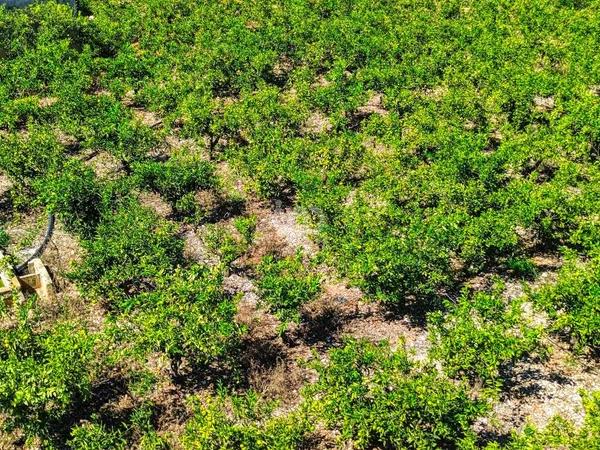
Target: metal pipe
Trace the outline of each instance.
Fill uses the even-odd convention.
[[[41,256],[48,244],[52,236],[54,229],[55,222],[55,218],[54,214],[50,214],[48,218],[48,223],[44,237],[42,243],[36,248],[31,256],[26,260],[20,264],[15,267],[16,274],[21,274],[25,273],[28,267],[28,263],[32,260]]]
[[[23,274],[27,270],[29,262],[38,257],[41,256],[48,244],[53,234],[55,222],[55,216],[51,213],[48,218],[48,223],[44,237],[41,243],[34,251],[30,257],[20,264],[15,267],[16,274]],[[23,8],[39,1],[40,0],[0,0],[0,5],[4,5],[10,8]],[[56,0],[61,3],[69,3],[72,9],[74,14],[76,14],[78,7],[78,0]]]

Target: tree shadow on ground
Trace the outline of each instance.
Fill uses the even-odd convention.
[[[506,399],[511,398],[520,399],[533,397],[538,398],[542,398],[544,389],[543,383],[550,383],[562,386],[573,385],[574,383],[571,379],[555,371],[549,370],[543,370],[543,366],[539,365],[544,362],[541,358],[535,357],[529,357],[516,364],[514,363],[501,366],[500,371],[500,376],[503,381],[501,396]]]
[[[189,366],[173,377],[173,382],[187,392],[191,393],[209,389],[215,389],[220,386],[236,390],[249,388],[249,374],[258,370],[266,370],[274,368],[279,362],[288,358],[285,347],[281,341],[267,337],[263,338],[256,338],[245,336],[240,340],[227,357],[213,362],[207,365],[201,365]]]
[[[478,433],[477,446],[476,448],[483,448],[487,445],[492,444],[497,444],[503,446],[509,444],[512,436],[510,432],[503,432],[496,430],[485,430]]]
[[[317,304],[311,308],[303,310],[301,316],[301,323],[291,332],[286,334],[286,340],[293,345],[304,345],[324,350],[336,345],[340,342],[339,332],[344,325],[359,316],[357,311],[348,310],[341,305],[334,302]]]
[[[67,443],[71,438],[71,433],[74,427],[92,419],[110,429],[120,427],[129,417],[134,407],[129,408],[110,409],[106,407],[128,393],[128,383],[124,377],[107,378],[91,387],[90,395],[86,398],[79,398],[74,400],[72,408],[66,415],[49,419],[46,424],[46,428],[49,432],[48,439],[57,448],[67,448]]]
[[[404,302],[398,303],[389,303],[387,302],[382,304],[384,317],[388,320],[408,319],[411,326],[425,328],[427,324],[427,317],[430,313],[444,309],[444,305],[443,298],[448,298],[453,301],[457,298],[455,293],[440,292],[438,295],[433,295],[422,297],[408,297]]]

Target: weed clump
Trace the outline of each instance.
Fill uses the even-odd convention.
[[[302,256],[299,252],[296,256],[279,259],[270,255],[265,257],[257,267],[258,277],[258,287],[262,299],[272,312],[284,322],[299,320],[299,308],[304,304],[314,299],[320,291],[320,278],[314,274],[304,265]]]

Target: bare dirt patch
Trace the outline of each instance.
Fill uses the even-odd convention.
[[[157,385],[152,394],[151,401],[158,406],[159,413],[157,415],[157,429],[160,435],[162,435],[170,441],[172,448],[180,448],[180,441],[174,438],[183,434],[185,427],[185,422],[190,418],[190,413],[186,405],[186,393],[182,391],[180,387],[166,380]],[[194,395],[201,395],[202,391],[197,391]]]
[[[312,348],[324,353],[328,348],[340,345],[346,338],[363,339],[373,342],[388,341],[392,347],[404,346],[413,356],[415,360],[421,361],[426,359],[429,346],[428,336],[425,328],[415,324],[409,315],[392,312],[380,304],[368,302],[360,290],[343,282],[326,282],[323,288],[323,293],[319,299],[304,306],[302,310],[302,322],[292,333],[295,339]]]
[[[561,256],[557,254],[539,254],[532,256],[531,260],[534,265],[539,269],[555,269],[553,270],[559,269],[562,265],[563,261]]]
[[[170,145],[165,141],[160,143],[147,152],[147,156],[152,159],[156,161],[161,161],[163,162],[168,160],[172,155],[175,151],[176,147]],[[181,146],[176,148],[182,148]]]
[[[210,146],[210,140],[207,138],[200,142],[191,138],[184,138],[175,132],[165,136],[164,140],[162,141],[148,152],[147,156],[158,161],[166,161],[176,154],[192,154],[208,160],[210,156],[207,150]]]
[[[11,432],[4,432],[4,431],[0,433],[0,450],[14,450],[20,447],[16,443],[21,442],[25,439],[23,431],[15,430]],[[3,430],[5,426],[6,416],[0,414],[0,426]],[[32,448],[37,448],[32,445],[31,449]]]
[[[321,134],[329,132],[334,128],[329,118],[321,112],[317,111],[312,114],[306,121],[303,126],[301,131],[305,134]]]
[[[315,255],[318,250],[316,244],[312,241],[311,236],[313,232],[309,226],[301,223],[297,212],[290,208],[284,208],[262,212],[259,220],[258,228],[266,231],[273,231],[285,245],[285,253],[292,254],[299,250],[303,251],[306,255],[311,256]]]
[[[146,126],[151,128],[155,128],[161,125],[164,121],[155,112],[149,111],[142,108],[134,108],[132,110],[135,118],[141,123]]]
[[[227,161],[219,161],[216,165],[216,174],[221,183],[223,190],[231,195],[239,195],[245,198],[248,190],[246,185],[236,172]]]
[[[525,295],[527,288],[535,290],[545,284],[556,282],[560,268],[564,262],[559,254],[541,253],[532,256],[530,260],[535,267],[537,272],[534,279],[528,280],[521,278],[517,278],[514,274],[500,271],[496,272],[492,271],[475,276],[466,281],[465,286],[476,291],[483,291],[491,289],[495,281],[499,279],[503,282],[505,287],[503,295],[506,300],[513,300]]]
[[[251,271],[254,267],[258,265],[265,256],[270,255],[281,257],[291,256],[300,251],[307,259],[316,255],[319,249],[312,239],[313,231],[307,224],[301,223],[299,213],[291,208],[269,208],[266,204],[255,203],[248,208],[248,212],[256,216],[257,222],[254,240],[247,253],[234,262],[234,266],[239,270]]]
[[[48,301],[42,299],[38,300],[38,304],[41,309],[41,328],[49,326],[59,318],[66,319],[81,324],[85,324],[88,330],[95,332],[101,331],[104,326],[104,311],[99,304],[93,303],[81,296],[76,286],[69,280],[68,275],[73,269],[76,264],[82,261],[84,255],[84,251],[78,238],[66,230],[61,222],[57,219],[52,236],[42,255],[41,259],[51,276],[53,281],[56,293],[55,297]],[[46,226],[47,215],[41,210],[37,210],[18,218],[18,222],[11,225],[8,230],[13,242],[10,248],[11,253],[18,255],[17,259],[21,261],[31,254],[31,250],[40,244]]]
[[[97,177],[101,179],[115,179],[122,175],[124,169],[122,164],[116,157],[105,151],[95,151],[85,157],[85,164],[93,169]]]
[[[72,269],[74,265],[82,261],[84,252],[78,238],[65,230],[62,224],[58,222],[55,228],[49,243],[43,255],[43,259],[46,264],[51,267],[54,274],[64,278],[67,273]]]
[[[305,370],[298,365],[297,361],[292,361],[280,359],[276,359],[276,363],[274,367],[270,368],[264,368],[258,367],[251,371],[249,375],[249,384],[264,397],[268,399],[275,399],[283,403],[283,410],[291,410],[300,400],[300,390],[309,377]]]
[[[131,107],[135,105],[135,91],[133,90],[129,90],[123,95],[122,99],[122,103],[124,106]]]
[[[371,97],[366,104],[358,108],[357,111],[360,115],[365,115],[376,114],[380,115],[385,116],[389,114],[388,110],[384,108],[383,101],[383,94],[379,93],[374,93]]]
[[[236,321],[247,328],[240,350],[239,363],[244,374],[244,379],[249,387],[260,393],[264,398],[279,401],[279,412],[284,412],[293,409],[301,400],[300,391],[303,385],[314,378],[313,372],[302,364],[311,357],[311,348],[303,342],[294,342],[279,330],[280,321],[263,309],[257,306],[257,296],[244,280],[239,288],[249,290],[239,303]],[[237,285],[242,280],[233,280]]]
[[[363,140],[362,145],[369,151],[370,151],[373,156],[381,158],[388,158],[393,156],[394,152],[393,148],[379,141],[375,137],[370,137]]]
[[[204,211],[207,217],[217,217],[219,210],[225,202],[216,192],[209,190],[202,190],[195,192],[194,197],[196,203],[201,210]]]
[[[424,97],[436,101],[441,101],[448,92],[448,88],[445,86],[434,86],[436,87],[422,89],[419,93]]]
[[[66,274],[72,269],[74,264],[80,262],[83,256],[83,250],[78,239],[72,234],[67,231],[59,220],[57,220],[52,236],[41,257],[44,263],[48,267],[56,281],[57,277],[66,282]],[[43,234],[46,228],[46,224],[47,216],[42,212],[29,215],[27,219],[22,221],[14,228],[9,229],[11,236],[22,245],[29,244],[26,248],[21,247],[23,256],[28,255],[29,251],[35,247],[41,242]],[[14,244],[16,249],[19,244]]]
[[[56,298],[48,304],[42,305],[48,315],[56,317],[61,314],[65,314],[71,320],[76,319],[78,323],[86,324],[86,328],[93,332],[100,332],[104,326],[104,311],[99,304],[82,297],[76,286],[69,280],[68,275],[84,257],[84,251],[78,238],[64,229],[63,224],[57,221],[52,237],[41,258],[51,275],[56,289]]]
[[[253,268],[259,264],[264,257],[268,255],[279,256],[284,256],[285,243],[273,230],[269,229],[267,230],[261,230],[257,233],[253,244],[247,253],[233,263],[235,267],[247,270]]]
[[[542,96],[536,96],[533,100],[534,106],[536,111],[541,112],[549,112],[555,108],[555,100],[553,96],[544,97]]]
[[[392,315],[384,308],[377,304],[367,304],[361,303],[359,309],[359,315],[355,318],[343,326],[340,330],[340,336],[349,336],[368,340],[372,342],[388,341],[393,348],[400,346],[404,346],[408,352],[412,354],[414,359],[418,361],[422,361],[426,360],[428,351],[430,347],[427,330],[423,327],[414,325],[411,319],[408,315]]]
[[[284,55],[277,61],[273,68],[273,74],[278,77],[282,77],[292,71],[294,67],[293,60],[287,56]]]
[[[507,433],[514,429],[522,430],[527,422],[539,427],[545,427],[553,416],[559,415],[579,426],[583,425],[584,413],[580,391],[597,389],[600,384],[600,367],[597,362],[576,359],[566,348],[559,344],[553,344],[548,362],[522,361],[507,370],[507,386],[499,401],[494,407],[492,417],[482,421],[486,428],[498,432]]]
[[[311,85],[311,88],[325,88],[331,86],[333,83],[326,78],[324,74],[320,74]]]
[[[5,195],[9,192],[13,185],[12,181],[5,175],[1,173],[0,174],[0,197],[4,196]]]
[[[168,146],[174,150],[189,149],[194,151],[199,149],[197,142],[193,139],[189,138],[183,138],[175,134],[170,134],[165,137],[165,142]]]
[[[165,219],[171,216],[173,212],[171,205],[166,201],[158,194],[153,192],[143,191],[138,194],[138,198],[141,205],[155,212],[161,218]]]
[[[15,215],[12,221],[3,226],[10,238],[10,243],[6,253],[14,255],[20,260],[29,257],[43,238],[43,235],[46,228],[48,215],[41,209],[36,209],[21,214]]]
[[[79,149],[81,144],[75,136],[68,134],[61,130],[55,130],[55,133],[58,143],[68,149],[75,150]]]
[[[56,97],[44,97],[39,100],[38,104],[40,108],[46,108],[52,106],[58,102],[58,98]]]
[[[196,230],[192,227],[186,225],[182,227],[181,236],[184,241],[184,257],[189,260],[208,265],[214,265],[218,264],[218,260],[213,256],[204,243]]]
[[[257,289],[253,282],[250,278],[236,274],[231,274],[223,280],[223,288],[225,292],[230,295],[242,294],[242,303],[246,303],[251,307],[256,306],[258,298]]]

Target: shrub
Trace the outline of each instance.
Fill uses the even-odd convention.
[[[266,256],[257,267],[258,279],[258,284],[261,300],[267,304],[272,312],[285,322],[299,320],[299,308],[304,304],[314,299],[320,291],[320,277],[314,274],[303,264],[302,255],[298,252],[295,256],[279,259],[273,256]]]
[[[136,176],[141,187],[155,191],[163,196],[174,205],[186,195],[200,189],[209,189],[216,186],[216,182],[213,164],[195,157],[188,156],[187,158],[182,157],[176,158],[174,157],[163,163],[152,161],[147,161],[134,165],[134,175]]]
[[[207,224],[203,230],[202,239],[208,250],[219,257],[221,264],[228,266],[248,251],[253,240],[256,227],[256,216],[238,216],[233,221],[233,227],[235,231],[229,227],[222,224]]]
[[[506,262],[506,267],[510,270],[516,275],[518,275],[526,279],[533,279],[537,275],[537,271],[535,266],[531,260],[524,258],[513,257],[515,258],[509,258]]]
[[[142,435],[139,442],[139,446],[140,450],[170,450],[172,447],[167,439],[163,437],[153,430],[151,430]]]
[[[248,245],[234,234],[231,229],[221,224],[208,224],[204,229],[202,239],[208,250],[219,257],[221,264],[227,266],[238,258],[242,256],[244,252],[248,249]]]
[[[231,301],[216,293],[208,299],[186,290],[184,283],[209,292],[218,281],[196,267],[184,268],[176,227],[130,201],[135,189],[152,189],[172,204],[175,218],[195,223],[220,221],[242,209],[220,198],[215,164],[201,160],[202,149],[177,154],[161,163],[150,156],[168,134],[207,142],[209,158],[222,158],[259,198],[307,208],[318,229],[321,247],[329,262],[369,297],[397,304],[439,303],[440,292],[452,292],[473,275],[507,268],[522,277],[534,277],[530,254],[564,247],[577,251],[579,262],[568,262],[556,287],[545,287],[532,297],[549,312],[556,330],[572,336],[577,348],[598,348],[597,268],[595,252],[600,232],[600,132],[598,0],[437,2],[433,1],[311,0],[278,1],[84,0],[78,15],[52,0],[21,9],[0,7],[0,170],[15,182],[1,211],[44,203],[57,212],[68,226],[82,236],[87,256],[74,275],[86,300],[105,296],[109,317],[125,330],[119,351],[166,352],[174,360],[220,354],[228,339]],[[430,325],[442,359],[453,374],[495,385],[501,365],[525,354],[536,333],[519,323],[518,302],[503,306],[493,294],[458,301]],[[430,375],[434,402],[447,385],[426,370],[411,368],[402,380],[410,387],[400,408],[385,404],[388,384],[382,382],[385,362],[376,360],[374,373],[357,371],[365,393],[356,411],[368,419],[350,426],[351,412],[338,413],[348,437],[363,446],[452,447],[463,441],[445,432],[458,413],[453,409],[441,419],[432,413],[445,410],[435,402],[430,411],[420,390]],[[284,320],[298,320],[300,305],[319,294],[314,269],[291,258],[267,258],[257,274],[266,305]],[[223,270],[248,249],[255,225],[240,218],[232,225],[207,227],[206,240],[218,256]],[[83,158],[82,150],[106,151],[119,159],[126,172],[115,181],[92,182],[91,172],[70,160]],[[142,446],[141,433],[153,445],[155,435],[124,420],[113,428],[124,432],[128,447]],[[110,447],[112,430],[94,419],[89,434]],[[145,110],[161,114],[162,127],[145,124]],[[367,408],[383,404],[381,416],[393,419],[380,424]],[[208,317],[223,329],[213,330],[203,321]],[[46,322],[33,334],[53,328]],[[480,361],[471,347],[482,349]]]
[[[107,449],[116,450],[124,450],[128,448],[127,441],[121,432],[107,429],[102,423],[89,422],[74,428],[71,432],[71,438],[68,442],[69,449],[78,450],[103,450]]]
[[[162,163],[154,161],[145,161],[134,165],[134,178],[140,187],[151,190],[160,194],[172,205],[174,211],[179,218],[184,218],[190,222],[197,223],[207,218],[211,211],[205,209],[204,205],[200,204],[195,195],[198,190],[216,188],[217,182],[214,172],[214,167],[211,163],[190,154],[179,154]]]
[[[233,222],[234,226],[241,236],[246,247],[252,243],[256,229],[257,223],[257,218],[254,214],[249,216],[243,216],[235,218]]]
[[[171,447],[167,443],[156,431],[153,423],[157,407],[152,402],[144,401],[133,411],[129,418],[129,423],[125,429],[135,436],[139,436],[138,447],[141,450],[167,450]]]
[[[71,428],[71,438],[67,442],[65,448],[76,450],[122,450],[130,448],[135,441],[136,447],[142,450],[165,450],[169,448],[164,439],[157,434],[152,423],[154,409],[152,403],[143,402],[134,408],[123,422],[117,424],[112,416],[107,422],[106,417],[102,418],[99,414],[94,413],[90,420]]]
[[[437,312],[430,314],[428,318],[430,337],[432,344],[430,356],[442,362],[443,369],[451,377],[465,377],[471,381],[479,380],[488,388],[498,388],[501,383],[499,370],[503,364],[515,361],[540,348],[539,340],[542,330],[530,327],[522,312],[522,301],[515,300],[509,303],[501,297],[502,286],[498,285],[495,292],[487,293],[480,292],[472,295],[465,291],[456,302],[446,302],[447,313]]]
[[[49,211],[56,214],[65,224],[68,230],[76,232],[85,238],[91,238],[100,219],[102,203],[101,187],[97,181],[93,170],[85,166],[77,160],[69,160],[59,173],[51,173],[37,182],[35,186],[38,193],[37,201],[47,207]]]
[[[107,299],[111,305],[121,309],[127,309],[129,299],[144,291],[153,289],[156,277],[178,265],[182,260],[183,242],[176,235],[176,230],[173,224],[159,219],[150,211],[131,200],[119,206],[116,211],[105,212],[97,228],[94,238],[84,241],[83,246],[86,252],[86,257],[71,275],[90,296]]]
[[[58,322],[49,327],[41,327],[36,320],[36,311],[30,304],[15,307],[16,322],[12,327],[0,329],[0,409],[6,416],[5,426],[10,430],[16,428],[22,430],[28,438],[36,436],[46,438],[52,435],[62,420],[88,397],[93,377],[92,365],[95,338],[75,323],[67,322]]]
[[[362,341],[350,340],[341,348],[330,351],[328,363],[317,362],[314,366],[318,373],[318,381],[306,388],[305,398],[310,399],[315,420],[322,421],[327,429],[339,431],[341,441],[360,449],[377,447],[388,448],[451,448],[472,438],[471,423],[487,409],[484,403],[471,399],[466,387],[444,379],[433,368],[420,368],[412,364],[404,350],[392,351],[387,343],[373,344]]]
[[[242,396],[228,397],[221,395],[217,397],[192,398],[191,405],[193,415],[186,425],[186,429],[183,439],[184,448],[191,450],[198,449],[206,450],[265,449],[283,450],[299,448],[309,432],[313,427],[306,417],[293,413],[281,416],[274,416],[275,403],[262,400],[251,391]]]
[[[123,165],[126,172],[130,173],[134,164],[144,160],[151,149],[158,144],[158,136],[154,130],[134,120],[132,111],[110,96],[106,95],[92,95],[76,90],[72,92],[63,93],[63,98],[67,103],[61,117],[61,128],[63,132],[73,136],[77,141],[80,147],[90,149],[104,149],[116,157]]]
[[[457,213],[444,213],[431,218],[422,217],[422,213],[408,208],[396,208],[386,200],[386,196],[395,194],[381,193],[381,198],[374,188],[370,190],[365,183],[363,190],[356,192],[352,204],[345,207],[341,215],[332,225],[325,228],[325,250],[340,268],[367,292],[385,301],[400,303],[409,295],[428,298],[435,294],[440,288],[450,284],[450,257],[452,253],[452,242],[460,236]]]
[[[59,168],[63,161],[63,150],[50,129],[39,127],[33,127],[24,134],[11,134],[0,139],[0,169],[16,183],[28,187],[34,179]]]
[[[600,344],[600,254],[597,250],[588,261],[582,262],[572,253],[567,254],[566,262],[560,272],[556,284],[544,286],[533,294],[533,300],[544,308],[554,320],[552,327],[555,331],[566,333],[571,336],[574,341],[576,349],[580,351],[587,349],[596,350]]]
[[[10,241],[10,237],[6,231],[4,229],[0,228],[0,249],[4,249],[9,245]]]
[[[121,318],[123,340],[134,344],[137,352],[143,356],[156,352],[164,352],[170,359],[174,373],[177,374],[181,362],[184,358],[195,366],[207,364],[216,358],[225,355],[234,343],[239,331],[233,319],[236,312],[235,302],[224,294],[222,288],[222,276],[219,272],[200,266],[193,266],[185,269],[177,269],[171,274],[165,274],[156,278],[154,289],[150,292],[142,293],[130,299],[127,305],[132,312]]]

